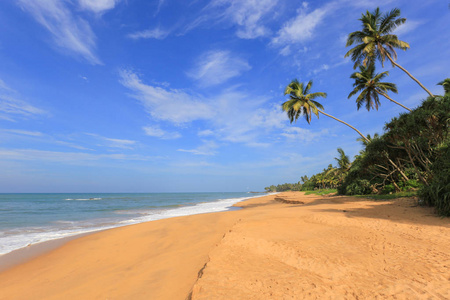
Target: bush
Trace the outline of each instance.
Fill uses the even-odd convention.
[[[385,185],[383,189],[383,194],[395,193],[393,192],[395,192],[395,188],[393,184],[387,184],[389,185]]]
[[[428,186],[424,185],[419,191],[419,195],[426,205],[435,206],[438,214],[442,216],[450,216],[450,145],[446,145],[438,151],[438,159],[434,162],[432,167],[433,173],[433,177]]]
[[[347,186],[346,189],[345,194],[348,195],[363,195],[370,194],[372,190],[370,182],[368,180],[362,179],[364,180],[356,180]]]

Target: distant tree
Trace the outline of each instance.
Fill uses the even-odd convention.
[[[345,54],[345,57],[350,56],[355,63],[354,68],[360,65],[366,66],[374,64],[376,60],[379,60],[383,66],[386,58],[391,62],[393,66],[397,66],[409,76],[417,83],[431,96],[433,95],[423,84],[399,64],[395,62],[397,55],[395,49],[407,50],[410,46],[405,42],[398,39],[397,35],[391,33],[398,27],[406,22],[406,18],[400,18],[400,10],[396,8],[383,15],[377,7],[372,13],[368,11],[359,19],[362,23],[362,30],[350,33],[348,37],[346,47],[357,44]]]
[[[366,137],[358,130],[354,127],[343,121],[332,116],[328,114],[323,111],[323,106],[318,102],[313,99],[320,97],[326,98],[327,94],[322,92],[309,93],[313,83],[311,79],[306,86],[302,83],[295,79],[285,88],[285,95],[289,95],[290,99],[282,104],[283,110],[287,112],[288,117],[291,123],[297,120],[300,116],[304,115],[307,121],[310,125],[312,114],[315,114],[318,118],[320,113],[329,117],[348,126],[360,134],[362,138],[366,139]]]
[[[356,100],[358,110],[364,105],[368,111],[374,108],[378,110],[380,103],[378,95],[381,95],[396,104],[410,111],[411,109],[394,100],[387,95],[388,90],[397,94],[397,89],[395,84],[387,82],[382,82],[380,81],[390,73],[387,71],[377,74],[375,72],[375,67],[373,63],[367,67],[363,66],[359,66],[359,72],[354,73],[349,77],[355,80],[353,85],[354,89],[348,96],[349,99],[358,93],[360,93]]]

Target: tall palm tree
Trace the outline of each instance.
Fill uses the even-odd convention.
[[[311,79],[306,86],[302,83],[295,79],[286,87],[284,95],[289,95],[290,99],[282,104],[282,109],[287,112],[288,117],[291,123],[295,121],[302,115],[304,115],[309,125],[311,121],[312,114],[315,114],[319,119],[319,113],[320,113],[329,117],[348,126],[360,134],[362,138],[367,139],[364,135],[354,127],[345,122],[330,115],[324,112],[323,106],[318,102],[313,99],[320,97],[326,98],[327,94],[322,92],[309,93],[313,83]]]
[[[375,74],[375,66],[372,64],[367,67],[363,66],[359,66],[359,72],[356,72],[351,75],[350,78],[355,79],[354,87],[353,91],[349,94],[348,98],[350,98],[354,95],[360,92],[360,93],[356,100],[358,111],[364,103],[368,111],[374,108],[378,110],[380,103],[378,95],[381,95],[398,105],[410,111],[411,109],[394,100],[387,95],[387,92],[390,91],[397,93],[397,89],[395,84],[386,82],[380,82],[384,77],[388,76],[389,72],[387,71],[377,74]]]
[[[382,15],[378,7],[371,13],[368,11],[359,19],[362,23],[362,30],[350,33],[348,37],[346,47],[356,44],[356,46],[348,51],[345,55],[345,57],[351,56],[351,58],[355,63],[354,68],[361,64],[365,66],[372,64],[378,59],[383,66],[386,58],[391,62],[393,66],[397,66],[421,86],[430,96],[434,96],[429,90],[422,85],[419,81],[400,65],[395,62],[397,55],[395,49],[408,50],[409,44],[398,39],[397,35],[391,33],[399,26],[405,23],[406,19],[400,17],[400,10],[396,8]]]
[[[442,85],[444,89],[445,94],[450,94],[450,78],[446,78],[446,79],[438,83],[438,85]]]

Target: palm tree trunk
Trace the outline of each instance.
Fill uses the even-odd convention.
[[[386,52],[386,55],[393,65],[397,66],[399,68],[403,71],[412,79],[417,83],[432,97],[434,97],[434,96],[426,87],[422,85],[423,84],[405,69],[400,65],[393,61],[393,60],[389,54],[389,53]]]
[[[402,107],[411,112],[412,110],[409,108],[396,101],[391,98],[386,94],[382,92],[380,92],[380,94],[392,102]]]
[[[331,118],[348,126],[354,130],[368,143],[370,143],[370,141],[358,130],[354,127],[347,123],[328,114],[320,110],[317,110],[321,113]]]

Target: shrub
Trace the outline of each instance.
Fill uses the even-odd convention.
[[[389,184],[385,186],[384,186],[383,190],[383,194],[387,194],[395,192],[395,188],[393,184]]]
[[[363,195],[370,194],[372,190],[370,182],[367,180],[364,179],[360,180],[356,180],[348,185],[346,188],[346,190],[345,194],[348,195]]]
[[[450,145],[446,145],[438,151],[438,159],[434,162],[432,167],[433,173],[433,177],[429,185],[427,186],[424,185],[419,191],[419,195],[422,199],[426,205],[435,206],[437,213],[442,216],[450,216]]]

